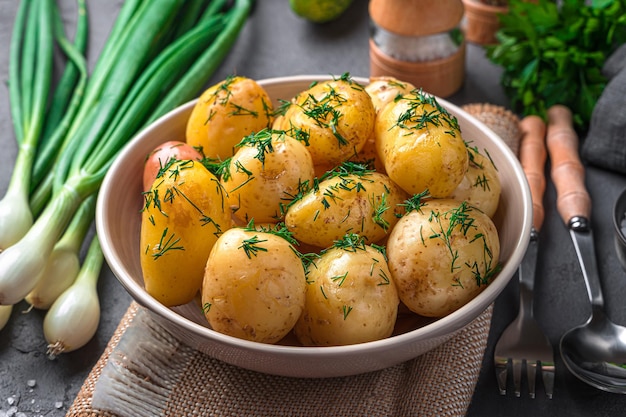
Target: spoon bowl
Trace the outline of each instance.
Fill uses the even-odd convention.
[[[560,351],[565,364],[572,374],[592,386],[605,391],[626,394],[626,328],[615,324],[607,317],[604,308],[604,302],[596,258],[593,233],[590,226],[591,198],[585,187],[584,174],[584,167],[578,154],[578,137],[573,127],[571,110],[561,105],[555,105],[548,109],[548,123],[546,141],[551,161],[551,175],[557,191],[557,210],[569,230],[581,268],[592,310],[591,316],[586,323],[565,333],[560,342]]]
[[[561,355],[565,364],[571,373],[590,385],[601,390],[614,393],[626,393],[626,327],[618,325],[609,320],[601,309],[595,309],[587,323],[572,329],[563,335],[560,342]]]

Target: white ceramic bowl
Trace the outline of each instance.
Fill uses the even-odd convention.
[[[112,271],[131,296],[141,305],[146,307],[157,321],[185,343],[213,357],[244,368],[271,374],[299,377],[328,377],[345,376],[382,369],[416,357],[444,343],[483,312],[498,296],[514,274],[528,245],[531,225],[531,199],[523,171],[516,157],[502,140],[483,124],[458,107],[440,98],[439,103],[458,118],[465,140],[471,139],[476,146],[487,148],[499,171],[502,185],[501,201],[494,219],[500,233],[502,269],[492,283],[478,296],[460,309],[441,319],[406,323],[391,337],[383,340],[347,346],[327,347],[305,347],[287,344],[273,345],[252,342],[224,335],[210,329],[197,304],[193,303],[175,308],[168,308],[156,301],[144,289],[139,257],[140,222],[142,173],[145,157],[156,146],[168,140],[183,140],[186,121],[195,102],[190,102],[178,108],[156,121],[136,136],[122,151],[110,169],[101,187],[96,214],[96,225],[106,259]],[[288,99],[309,86],[313,81],[330,78],[326,76],[296,76],[262,80],[258,81],[268,92],[273,99]],[[363,84],[367,79],[355,79]]]

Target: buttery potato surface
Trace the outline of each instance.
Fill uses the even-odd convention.
[[[501,185],[497,170],[492,160],[487,156],[474,147],[468,147],[469,163],[468,169],[464,177],[461,182],[453,192],[450,197],[460,201],[466,201],[471,205],[481,210],[490,217],[493,217],[498,207],[501,190]]]
[[[186,142],[194,147],[201,148],[205,156],[215,159],[224,160],[234,155],[236,145],[246,136],[271,126],[272,120],[272,102],[266,91],[255,81],[246,77],[234,76],[226,79],[210,87],[202,93],[193,109],[188,121],[186,129]]]
[[[278,131],[263,130],[260,132],[246,137],[229,163],[229,170],[228,175],[223,175],[221,181],[228,194],[229,205],[233,210],[236,217],[246,223],[253,219],[257,222],[275,222],[284,218],[283,207],[299,193],[302,184],[311,184],[314,178],[314,168],[311,156],[304,144]]]
[[[213,329],[219,332],[243,339],[265,343],[276,343],[291,331],[304,308],[306,279],[303,264],[289,242],[282,237],[268,232],[233,227],[223,234],[216,243],[207,261],[202,290],[202,302],[204,314]]]
[[[410,211],[398,222],[390,234],[387,243],[387,249],[389,268],[397,286],[401,301],[413,312],[428,317],[442,317],[456,310],[468,302],[485,289],[497,271],[500,251],[498,233],[494,224],[488,216],[464,202],[448,199],[434,199],[426,202],[418,209]]]
[[[375,112],[371,97],[362,86],[347,76],[335,79],[319,82],[296,96],[282,118],[278,129],[286,130],[292,136],[296,138],[306,140],[315,165],[328,166],[335,166],[347,160],[357,154],[363,147],[366,141],[370,136],[374,128]]]
[[[341,239],[346,233],[357,233],[365,238],[368,243],[375,243],[383,239],[398,221],[396,214],[403,213],[402,203],[409,195],[394,183],[384,174],[367,170],[361,171],[340,170],[322,180],[300,199],[294,201],[287,211],[285,218],[285,225],[297,240],[321,248],[332,246],[335,240]],[[352,165],[342,165],[348,167]]]
[[[419,194],[428,189],[431,196],[438,198],[448,197],[463,179],[468,167],[468,156],[465,144],[456,118],[439,105],[434,97],[417,90],[410,93],[386,105],[378,115],[375,128],[377,152],[390,178],[410,194]]]
[[[399,300],[395,285],[391,278],[385,257],[378,249],[363,244],[363,240],[353,234],[344,240],[345,244],[339,247],[334,247],[324,252],[307,273],[306,301],[304,311],[293,330],[302,345],[322,346],[343,345],[359,343],[382,339],[391,335],[394,328],[398,310]]]
[[[391,77],[373,77],[365,87],[365,90],[370,94],[376,113],[380,112],[387,104],[394,101],[399,96],[401,96],[409,93],[416,88],[410,83],[404,82]]]
[[[204,267],[212,247],[219,235],[231,226],[231,214],[224,202],[225,199],[216,177],[211,173],[198,161],[185,160],[172,162],[155,180],[149,192],[144,193],[145,203],[142,213],[140,244],[140,257],[145,286],[148,293],[166,306],[172,306],[184,304],[192,300],[201,288],[204,274]]]

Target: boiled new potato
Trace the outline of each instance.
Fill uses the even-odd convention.
[[[362,86],[345,74],[340,78],[319,82],[296,96],[282,118],[280,124],[274,126],[279,129],[286,130],[295,138],[303,140],[307,143],[315,165],[328,166],[335,166],[347,160],[357,154],[363,147],[366,141],[370,136],[374,127],[375,111],[371,98]]]
[[[225,197],[216,177],[199,162],[191,160],[174,161],[158,175],[149,191],[144,193],[145,203],[142,213],[140,241],[140,259],[146,291],[156,299],[167,306],[172,306],[184,304],[192,300],[201,288],[206,261],[213,245],[221,234],[231,226],[231,214],[225,203]]]
[[[370,95],[377,115],[383,107],[400,96],[407,94],[414,89],[413,84],[402,82],[392,77],[373,77],[365,87],[366,92]],[[375,131],[373,131],[363,147],[352,160],[366,162],[378,172],[385,173],[385,168],[377,154],[375,136]]]
[[[377,113],[389,103],[394,101],[398,97],[409,93],[416,88],[410,83],[399,80],[388,76],[384,77],[372,77],[369,83],[365,86],[365,90],[370,94],[376,113]]]
[[[149,153],[144,164],[143,181],[145,191],[149,190],[159,173],[172,159],[181,160],[202,160],[203,156],[198,150],[186,143],[178,140],[170,140],[156,147],[153,151]]]
[[[434,199],[421,204],[416,204],[414,209],[401,218],[389,235],[387,246],[388,263],[393,278],[397,286],[401,301],[413,312],[426,317],[443,317],[464,305],[486,288],[499,268],[500,245],[496,228],[491,219],[481,211],[463,202],[450,199]]]
[[[316,346],[346,345],[377,340],[388,337],[392,334],[396,322],[399,300],[395,284],[391,278],[384,254],[378,249],[365,244],[362,238],[353,234],[345,237],[343,241],[324,251],[308,270],[305,308],[293,331],[301,344]]]
[[[288,240],[268,229],[260,232],[253,227],[230,229],[222,235],[216,243],[207,261],[202,290],[202,299],[203,311],[211,327],[216,331],[239,338],[264,343],[276,343],[291,331],[304,308],[306,279],[302,261]]]
[[[255,81],[246,77],[234,76],[226,79],[210,87],[201,94],[189,117],[186,129],[186,142],[195,148],[201,148],[205,156],[214,159],[225,160],[234,154],[236,145],[246,136],[271,126],[272,120],[272,102],[266,91]]]
[[[274,222],[282,219],[284,212],[283,208],[299,193],[302,186],[313,182],[314,176],[314,167],[310,153],[303,143],[292,138],[280,131],[262,130],[261,132],[246,137],[239,146],[237,152],[230,161],[227,175],[223,175],[221,181],[228,194],[229,204],[238,218],[246,223],[253,218],[257,222]]]
[[[482,153],[475,147],[468,147],[469,163],[468,169],[462,181],[453,192],[450,197],[462,201],[466,201],[473,206],[481,210],[490,217],[493,217],[497,209],[501,192],[501,185],[497,170],[493,162],[487,155]]]
[[[463,179],[468,167],[468,156],[466,147],[456,118],[440,105],[433,96],[423,93],[420,89],[391,102],[383,108],[376,119],[375,131],[377,152],[390,178],[410,194],[419,194],[428,189],[431,196],[438,198],[448,197]]]
[[[330,174],[301,198],[294,200],[288,209],[284,221],[286,226],[297,240],[321,248],[332,246],[335,240],[341,239],[346,233],[357,233],[365,238],[368,243],[375,243],[383,239],[398,221],[398,215],[404,212],[402,204],[408,198],[407,194],[384,174],[362,169],[362,165],[352,165],[346,163]]]

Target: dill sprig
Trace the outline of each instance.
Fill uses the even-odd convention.
[[[235,146],[240,147],[248,146],[258,149],[255,158],[261,162],[264,167],[265,156],[270,153],[274,153],[273,142],[275,139],[275,134],[282,135],[284,140],[284,132],[266,128],[246,136]]]
[[[254,219],[251,219],[243,229],[248,232],[257,232],[268,233],[280,237],[284,239],[292,245],[299,245],[298,241],[293,237],[293,235],[283,223],[279,223],[271,225],[256,225]]]
[[[421,88],[413,90],[408,94],[397,98],[398,101],[403,100],[408,101],[408,107],[406,111],[399,115],[396,121],[395,126],[408,130],[418,130],[427,129],[431,126],[447,128],[446,133],[452,136],[456,136],[460,129],[457,119],[438,103],[437,99],[433,95],[425,94]]]
[[[279,105],[275,108],[272,114],[272,116],[276,117],[280,116],[284,116],[289,108],[291,107],[292,103],[291,101],[283,99],[278,99],[278,101]]]
[[[287,228],[283,222],[271,225],[256,225],[252,218],[243,229],[248,232],[256,232],[272,234],[286,240],[290,245],[291,250],[300,258],[305,272],[307,275],[311,265],[314,265],[314,261],[319,258],[319,255],[314,253],[301,253],[296,248],[300,243],[293,237],[293,233]],[[253,245],[254,248],[256,244],[263,242],[257,237],[246,243]],[[256,247],[259,251],[265,248],[260,249],[257,245]],[[247,248],[242,246],[244,250]]]
[[[302,181],[300,178],[295,194],[291,194],[287,192],[284,193],[285,197],[280,198],[287,203],[279,202],[279,210],[281,217],[286,214],[289,208],[297,202],[301,200],[307,194],[313,189],[314,185],[313,186],[309,180]],[[315,179],[314,183],[319,190],[317,179]]]
[[[396,213],[396,217],[401,217],[413,211],[417,212],[422,213],[422,207],[426,204],[426,200],[430,198],[429,190],[428,189],[421,192],[422,193],[415,194],[405,201],[401,206],[405,208],[405,214],[400,213]]]
[[[230,178],[229,166],[232,158],[228,158],[224,160],[220,160],[215,158],[204,157],[200,161],[209,171],[217,177],[226,179]]]
[[[168,235],[169,229],[165,228],[163,232],[159,242],[157,246],[158,251],[152,254],[153,259],[157,260],[166,253],[173,250],[185,250],[184,246],[180,245],[179,246],[180,238],[176,237],[174,233]],[[146,249],[146,253],[148,253],[148,246]]]
[[[228,104],[233,94],[231,88],[231,86],[235,80],[236,76],[230,73],[215,89],[209,100],[213,99],[216,103],[225,106]]]
[[[329,170],[322,175],[320,179],[325,180],[331,178],[340,177],[344,177],[353,175],[361,177],[370,174],[376,170],[372,169],[368,163],[359,161],[344,161],[342,163],[330,170]]]
[[[245,251],[247,257],[251,259],[253,255],[256,256],[260,252],[268,252],[267,248],[260,245],[264,242],[267,242],[267,239],[261,239],[257,234],[247,239],[243,239],[241,245],[237,248]]]
[[[388,192],[382,194],[379,201],[373,194],[371,197],[370,203],[373,209],[373,214],[372,218],[375,223],[380,226],[383,230],[387,231],[390,227],[390,223],[385,219],[384,219],[383,215],[390,207],[387,201]]]
[[[335,240],[332,246],[321,251],[320,254],[323,254],[327,252],[332,249],[340,249],[347,252],[366,251],[365,237],[362,236],[356,233],[346,233],[341,239]]]
[[[347,98],[342,95],[332,84],[328,84],[328,89],[318,97],[308,94],[296,104],[300,107],[304,115],[312,119],[317,126],[325,129],[329,129],[338,142],[339,146],[344,146],[350,143],[341,133],[338,128],[343,114],[340,108],[348,103]],[[352,87],[363,91],[363,87],[352,79],[349,73],[345,73],[338,77],[333,77],[333,81],[339,81],[348,83]],[[315,86],[317,84],[312,84],[309,89]]]
[[[470,236],[469,244],[479,240],[483,243],[483,260],[485,272],[481,272],[480,264],[475,260],[471,265],[466,261],[465,266],[470,269],[475,277],[477,285],[487,285],[492,277],[499,271],[500,267],[491,250],[486,241],[486,237],[483,233],[477,232],[472,236],[471,233],[477,229],[476,220],[471,214],[473,208],[464,201],[457,206],[447,211],[441,212],[431,211],[429,219],[430,224],[435,223],[438,227],[432,228],[428,239],[440,239],[444,244],[451,256],[450,272],[452,273],[462,267],[457,262],[459,258],[458,250],[453,247],[452,241],[452,237],[457,229],[464,236]],[[462,287],[461,280],[457,277],[453,285]],[[448,225],[444,227],[443,219],[447,219]]]

